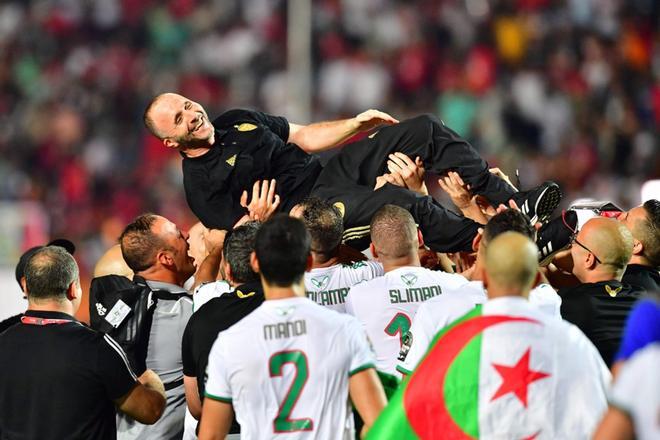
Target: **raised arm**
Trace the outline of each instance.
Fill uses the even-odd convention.
[[[399,122],[391,116],[383,112],[371,109],[364,112],[352,118],[342,120],[314,123],[307,125],[289,124],[289,137],[288,141],[295,144],[308,153],[315,153],[331,149],[339,145],[358,132],[370,130],[378,126],[386,124],[389,125]]]

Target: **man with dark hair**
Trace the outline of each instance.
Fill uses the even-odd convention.
[[[251,257],[252,268],[260,274],[266,301],[249,315],[227,330],[220,333],[209,355],[208,376],[201,422],[200,439],[224,438],[230,427],[233,407],[245,438],[266,438],[278,433],[299,434],[316,438],[353,438],[351,410],[347,403],[349,395],[368,428],[385,405],[385,397],[375,373],[367,339],[355,318],[327,310],[306,298],[303,279],[304,272],[311,267],[311,238],[300,220],[282,215],[278,215],[262,225],[257,235],[255,250]]]
[[[205,377],[209,353],[218,333],[232,326],[257,308],[264,300],[263,292],[258,274],[253,271],[249,259],[254,249],[256,235],[260,225],[256,222],[249,222],[227,233],[222,246],[222,271],[224,280],[202,285],[194,295],[195,298],[201,294],[206,296],[204,290],[212,291],[213,298],[209,300],[200,308],[196,308],[195,312],[189,320],[183,335],[182,348],[183,369],[187,403],[193,417],[198,420],[201,416]],[[234,424],[229,433],[239,432],[238,425]],[[210,256],[214,253],[212,248]]]
[[[383,274],[382,264],[375,261],[359,261],[348,264],[340,262],[339,252],[342,240],[343,226],[341,214],[338,209],[326,201],[313,197],[304,200],[291,211],[291,215],[301,219],[310,233],[311,239],[311,252],[313,259],[313,265],[311,270],[305,273],[305,286],[307,296],[318,304],[339,312],[345,312],[345,300],[349,290],[356,283],[374,278]]]
[[[154,98],[144,113],[146,127],[168,147],[179,150],[183,157],[184,186],[187,200],[193,212],[207,227],[229,230],[246,214],[240,202],[242,194],[256,181],[263,179],[276,179],[283,202],[282,209],[285,213],[311,193],[341,207],[345,228],[345,240],[358,244],[368,239],[370,218],[384,204],[393,203],[410,211],[421,228],[430,247],[438,251],[467,250],[479,226],[473,221],[457,215],[435,203],[432,198],[415,194],[407,189],[388,184],[374,191],[377,177],[386,173],[389,155],[398,151],[412,157],[419,157],[427,170],[438,174],[454,168],[475,193],[484,195],[495,205],[513,199],[535,221],[544,221],[559,203],[561,194],[557,185],[549,182],[529,192],[517,192],[503,180],[488,171],[488,165],[469,144],[432,115],[423,115],[400,123],[389,115],[375,110],[369,110],[350,119],[304,125],[290,123],[284,118],[247,110],[231,110],[224,113],[211,124],[202,106],[178,94],[166,93]],[[347,146],[322,169],[317,159],[310,154],[336,147],[357,133],[371,130],[382,125],[391,125]]]
[[[20,257],[15,269],[15,274],[16,280],[20,288],[24,295],[23,298],[25,299],[25,267],[31,256],[35,254],[38,250],[43,248],[45,246],[35,246],[24,252]],[[75,253],[75,246],[71,241],[64,239],[55,239],[47,244],[46,246],[58,246],[63,248],[72,255]],[[10,317],[0,322],[0,333],[1,333],[13,325],[18,323],[23,315],[22,312],[18,314]]]
[[[421,266],[418,250],[423,241],[420,233],[411,214],[403,208],[393,205],[385,205],[374,214],[371,223],[371,243],[370,248],[373,256],[383,265],[384,275],[355,285],[350,289],[346,302],[346,311],[360,321],[372,344],[376,355],[376,367],[383,383],[388,391],[396,388],[401,375],[395,370],[397,357],[401,347],[403,335],[407,332],[420,304],[432,297],[442,295],[446,290],[457,288],[466,283],[466,279],[460,275],[426,269]]]
[[[648,292],[660,292],[660,274],[658,270],[660,266],[660,201],[652,198],[641,205],[621,214],[618,218],[630,231],[633,237],[633,249],[631,258],[622,278],[622,282],[644,289]]]
[[[147,368],[154,370],[164,382],[167,393],[167,407],[164,415],[158,423],[148,427],[120,417],[118,424],[118,435],[120,439],[181,438],[184,426],[185,409],[186,405],[181,360],[181,339],[186,325],[192,313],[192,300],[183,285],[195,272],[194,260],[188,254],[189,247],[186,233],[164,217],[152,214],[142,214],[125,228],[119,239],[123,258],[134,273],[133,282],[146,284],[152,291],[158,292],[156,305],[149,334],[146,362]]]
[[[486,252],[491,242],[497,237],[507,232],[515,232],[535,241],[536,230],[530,225],[525,215],[514,209],[508,209],[493,216],[474,240],[473,249],[478,253],[471,272],[470,281],[456,289],[422,303],[419,308],[408,333],[404,337],[404,341],[398,359],[397,370],[404,375],[410,374],[421,360],[437,332],[479,304],[486,302],[488,298],[483,279]],[[542,282],[533,286],[528,295],[528,300],[532,306],[550,316],[560,318],[561,299],[550,285]]]
[[[620,282],[631,257],[633,248],[633,238],[627,226],[613,219],[602,217],[597,217],[587,221],[577,234],[572,237],[571,254],[573,265],[572,272],[581,284],[561,289],[559,293],[562,298],[561,314],[566,320],[575,324],[589,337],[598,349],[605,362],[610,366],[619,347],[626,319],[634,304],[642,294],[643,290]]]
[[[0,362],[4,368],[0,379],[0,436],[10,438],[31,438],[48,439],[79,438],[116,439],[115,406],[125,415],[143,423],[155,423],[165,408],[165,397],[162,381],[149,369],[138,379],[128,364],[125,354],[112,338],[88,328],[72,317],[79,308],[82,294],[77,264],[66,250],[57,246],[46,246],[36,250],[23,267],[29,306],[20,323],[0,335]]]

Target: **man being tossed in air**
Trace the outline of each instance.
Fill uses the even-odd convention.
[[[310,193],[339,206],[346,227],[344,240],[349,236],[356,247],[361,247],[368,243],[369,222],[374,212],[389,202],[410,211],[424,233],[428,246],[437,251],[469,250],[479,224],[459,216],[439,205],[431,197],[415,194],[407,189],[388,184],[374,191],[375,179],[386,172],[388,159],[392,153],[401,152],[412,158],[419,158],[425,169],[438,175],[450,169],[455,169],[475,193],[483,195],[496,205],[512,199],[525,211],[533,222],[545,220],[560,201],[561,194],[556,184],[548,182],[529,192],[517,192],[502,179],[489,173],[487,164],[470,145],[433,116],[423,115],[401,122],[380,111],[369,110],[349,119],[305,125],[290,124],[286,119],[255,111],[234,109],[224,113],[211,123],[200,105],[180,95],[167,93],[156,96],[145,111],[144,120],[148,129],[168,147],[179,150],[183,156],[184,185],[188,203],[193,211],[206,227],[229,230],[247,213],[240,202],[243,194],[256,180],[275,179],[283,202],[280,207],[285,213]],[[385,125],[389,125],[346,147],[323,168],[312,154],[338,146],[358,132],[364,132]]]

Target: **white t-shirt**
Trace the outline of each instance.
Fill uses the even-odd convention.
[[[442,296],[433,298],[420,306],[416,314],[409,332],[405,337],[398,358],[397,371],[404,374],[412,372],[426,352],[435,335],[442,329],[468,312],[478,304],[484,304],[488,299],[482,281],[471,281],[453,290],[445,292]],[[559,311],[561,304],[561,299],[554,289],[548,284],[541,284],[530,291],[529,298],[529,304],[546,315],[561,319]]]
[[[418,307],[425,300],[440,295],[445,291],[457,288],[467,283],[466,279],[460,275],[431,270],[420,267],[403,267],[388,272],[383,276],[357,284],[351,288],[346,303],[347,312],[357,317],[364,327],[373,346],[376,356],[376,367],[381,372],[400,377],[395,368],[403,337],[409,329]]]
[[[623,366],[620,374],[615,381],[610,394],[610,403],[614,406],[627,413],[633,421],[636,437],[641,440],[660,438],[660,373],[660,343],[656,342],[636,352]]]
[[[278,434],[287,434],[286,438],[350,439],[354,436],[352,412],[348,396],[349,376],[375,365],[364,331],[355,318],[328,310],[305,298],[289,298],[280,300],[268,300],[237,324],[220,333],[210,352],[205,393],[208,398],[232,403],[241,429],[241,439],[279,438]]]
[[[350,288],[357,283],[375,278],[384,274],[383,267],[381,263],[374,261],[361,261],[349,265],[339,264],[323,268],[315,268],[310,271],[305,273],[304,277],[305,287],[308,298],[320,305],[339,312],[345,313],[345,300]]]
[[[193,312],[198,311],[205,303],[214,298],[222,296],[225,293],[231,292],[233,289],[227,281],[219,280],[219,281],[204,283],[196,288],[193,294]]]

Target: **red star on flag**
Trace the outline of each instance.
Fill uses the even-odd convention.
[[[492,364],[502,378],[502,383],[491,399],[491,402],[504,395],[510,393],[514,393],[526,409],[527,406],[527,400],[528,386],[535,381],[551,376],[549,374],[539,371],[530,370],[529,363],[531,346],[514,366],[508,366]]]

